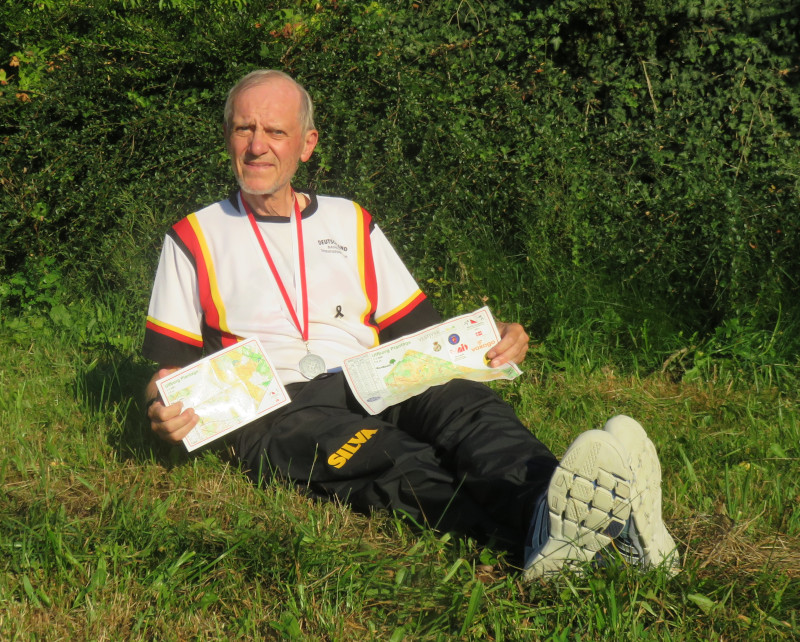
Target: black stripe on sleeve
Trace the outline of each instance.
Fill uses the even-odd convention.
[[[192,254],[189,249],[174,229],[175,228],[171,228],[167,231],[167,235],[177,246],[188,259],[191,263],[195,270],[195,273],[197,268],[195,258]]]
[[[442,319],[441,315],[437,312],[429,300],[426,298],[421,301],[406,315],[379,331],[379,342],[382,344],[412,333],[420,331],[430,326],[441,323]]]
[[[203,357],[203,348],[187,344],[147,328],[145,334],[142,351],[144,357],[162,365],[182,367],[195,362]]]

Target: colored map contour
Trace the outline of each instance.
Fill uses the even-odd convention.
[[[192,405],[201,419],[191,434],[192,441],[200,441],[219,432],[257,412],[273,380],[273,374],[268,364],[259,352],[245,346],[227,352],[211,360],[201,368],[201,374],[197,383],[188,385],[181,391],[177,400],[185,400]]]
[[[457,365],[447,360],[438,358],[416,350],[408,350],[385,377],[384,381],[388,389],[394,391],[410,391],[419,388],[421,392],[431,386],[443,384],[454,378],[458,378],[468,374],[472,380],[491,380],[493,372],[489,370],[481,370]]]

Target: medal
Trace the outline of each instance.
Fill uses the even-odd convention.
[[[323,373],[326,371],[325,362],[320,356],[309,352],[299,361],[299,367],[300,371],[306,378],[310,380]]]
[[[255,219],[248,205],[240,193],[240,199],[261,248],[291,316],[292,321],[297,328],[306,346],[307,354],[301,358],[298,364],[301,374],[309,380],[326,371],[325,361],[319,356],[310,352],[308,326],[308,299],[305,266],[302,230],[302,217],[297,196],[292,192],[294,200],[294,209],[289,221],[294,221],[296,229],[295,243],[299,276],[299,301],[303,318],[301,323],[281,278],[277,270]]]

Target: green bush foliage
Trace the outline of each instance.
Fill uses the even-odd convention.
[[[96,291],[125,290],[132,311],[143,309],[164,228],[187,212],[226,195],[233,186],[221,137],[221,110],[227,89],[246,72],[259,67],[283,68],[304,83],[315,98],[321,145],[297,181],[321,191],[353,197],[374,213],[445,315],[489,303],[500,317],[518,319],[552,347],[566,351],[578,332],[607,344],[621,362],[630,357],[656,368],[672,350],[713,342],[707,354],[771,363],[796,362],[800,321],[798,233],[800,19],[791,0],[736,2],[724,0],[499,2],[267,2],[223,0],[119,1],[11,1],[0,6],[0,109],[0,182],[0,299],[6,319],[27,310],[44,313]],[[50,287],[64,274],[71,287]]]

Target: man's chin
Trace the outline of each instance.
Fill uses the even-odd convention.
[[[256,196],[272,196],[277,190],[276,186],[264,187],[260,187],[249,184],[245,179],[237,177],[237,181],[241,190],[245,193]]]

